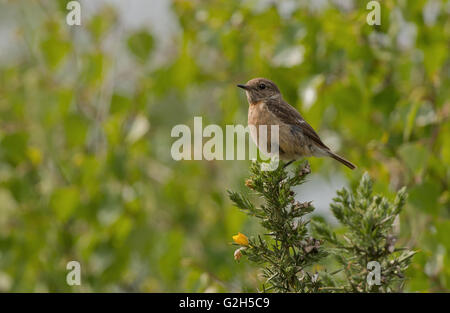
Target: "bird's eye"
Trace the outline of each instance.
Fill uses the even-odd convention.
[[[259,85],[259,89],[265,89],[266,87],[266,85],[262,83]]]

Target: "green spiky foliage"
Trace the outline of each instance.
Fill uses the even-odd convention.
[[[312,225],[315,233],[323,240],[329,243],[332,248],[332,253],[340,264],[345,275],[345,279],[341,287],[344,291],[353,292],[389,292],[402,290],[405,278],[403,273],[409,265],[411,259],[415,252],[405,248],[396,248],[397,234],[396,219],[405,203],[407,196],[405,187],[400,190],[392,203],[382,196],[373,195],[372,187],[373,183],[367,172],[363,176],[355,193],[350,192],[344,188],[338,192],[331,205],[331,209],[335,217],[345,228],[345,234],[338,236],[326,225],[317,221],[313,221]],[[378,282],[374,274],[369,274],[376,269],[379,263],[380,274]]]
[[[230,197],[237,207],[249,215],[259,219],[263,227],[267,230],[266,234],[250,238],[248,247],[241,251],[250,260],[262,265],[265,279],[262,290],[280,292],[317,292],[322,285],[318,279],[318,275],[311,270],[311,266],[317,263],[327,255],[321,246],[321,241],[310,236],[307,227],[308,221],[303,217],[315,210],[310,202],[300,202],[295,200],[292,188],[304,182],[305,178],[310,172],[309,163],[303,163],[294,170],[294,174],[290,176],[281,165],[274,171],[265,171],[261,169],[261,164],[254,162],[251,167],[251,176],[245,184],[264,200],[262,205],[256,207],[245,195],[234,192],[229,192]]]
[[[301,202],[296,199],[292,188],[302,184],[311,170],[307,162],[301,163],[289,174],[281,164],[275,171],[264,171],[260,163],[254,162],[250,168],[251,176],[245,183],[260,200],[253,201],[253,197],[236,192],[229,191],[229,196],[236,206],[248,215],[258,219],[266,231],[248,239],[248,245],[241,246],[238,250],[238,259],[242,255],[261,266],[264,278],[261,291],[281,292],[379,292],[400,291],[405,278],[403,274],[415,252],[406,249],[395,247],[396,239],[395,222],[406,199],[405,188],[399,191],[393,203],[378,195],[372,196],[372,182],[367,174],[364,175],[357,190],[353,193],[345,189],[339,191],[331,206],[332,213],[343,226],[344,234],[338,236],[330,226],[319,220],[311,220],[308,214],[313,212],[314,208],[309,201]],[[380,269],[377,273],[377,263]]]

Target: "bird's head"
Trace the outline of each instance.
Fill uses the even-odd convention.
[[[250,104],[254,104],[260,101],[268,100],[268,99],[281,97],[281,93],[275,83],[267,79],[263,78],[255,78],[250,80],[244,85],[239,84],[237,86],[245,90],[248,100]]]

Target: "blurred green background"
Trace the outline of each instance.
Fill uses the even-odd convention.
[[[376,180],[375,190],[389,197],[404,184],[411,195],[400,219],[400,244],[419,250],[407,274],[406,290],[424,292],[448,291],[450,287],[450,57],[450,0],[381,1],[381,26],[368,26],[366,1],[348,0],[293,1],[223,0],[81,1],[81,26],[66,25],[66,1],[0,1],[0,291],[98,291],[186,292],[225,291],[255,291],[261,282],[257,267],[246,261],[234,262],[231,236],[239,231],[254,236],[261,228],[231,205],[225,189],[243,190],[250,161],[174,161],[170,154],[172,127],[180,123],[192,126],[194,116],[203,116],[203,124],[246,124],[248,107],[245,96],[235,85],[261,75],[277,82],[286,100],[297,108],[330,146],[360,167],[352,172],[333,160],[310,159],[313,175],[309,192],[302,193],[302,200],[315,200],[318,187],[338,177],[341,184],[354,187],[365,170]],[[71,259],[81,262],[82,286],[66,285],[66,265]],[[326,204],[318,214],[331,221]]]

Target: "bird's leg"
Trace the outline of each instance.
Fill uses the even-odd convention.
[[[292,160],[288,162],[283,166],[283,170],[285,168],[295,161],[296,160]]]

